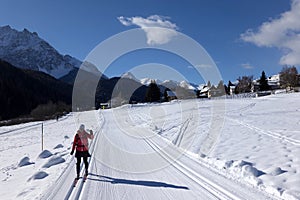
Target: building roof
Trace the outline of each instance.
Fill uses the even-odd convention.
[[[170,97],[176,97],[176,93],[172,91],[167,91],[167,96]]]

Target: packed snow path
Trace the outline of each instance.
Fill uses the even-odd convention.
[[[227,179],[219,174],[215,171],[204,166],[199,160],[193,159],[185,154],[175,146],[167,142],[156,134],[150,131],[146,131],[135,123],[128,119],[128,108],[122,108],[103,112],[104,118],[101,131],[97,133],[96,138],[92,145],[92,158],[90,163],[89,176],[86,182],[79,181],[75,188],[71,187],[74,175],[74,166],[70,167],[66,170],[67,177],[63,182],[48,198],[85,199],[111,199],[115,200],[122,199],[198,199],[268,199],[269,197],[257,190]]]

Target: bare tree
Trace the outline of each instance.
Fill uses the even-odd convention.
[[[242,76],[237,79],[238,81],[238,83],[236,87],[236,93],[246,93],[251,92],[251,89],[253,80],[253,76]]]
[[[294,87],[298,85],[298,75],[297,77],[298,72],[296,68],[297,67],[291,66],[293,67],[284,66],[281,71],[280,74],[280,85],[285,88],[288,87]]]

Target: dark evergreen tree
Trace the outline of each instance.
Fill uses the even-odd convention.
[[[222,80],[220,80],[217,86],[217,89],[222,90],[224,90],[224,84]]]
[[[224,95],[225,93],[225,89],[224,85],[225,87],[223,80],[220,80],[217,86],[217,88],[219,95]]]
[[[229,79],[227,86],[228,87],[224,86],[227,94],[230,95],[230,88],[231,86],[235,86]]]
[[[228,95],[230,94],[230,88],[228,88],[228,86],[224,84],[225,93]]]
[[[208,81],[207,84],[208,88],[211,88],[212,86],[210,81]]]
[[[196,93],[197,98],[201,97],[200,96],[200,90],[197,90]]]
[[[259,81],[259,90],[262,91],[266,91],[270,89],[269,84],[268,86],[268,81],[266,75],[264,71],[262,71],[262,74]]]
[[[146,102],[159,102],[160,100],[160,90],[155,81],[151,81],[151,82],[148,87],[148,89],[146,95]]]

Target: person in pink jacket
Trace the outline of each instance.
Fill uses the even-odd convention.
[[[91,139],[91,141],[94,137],[93,132],[92,130],[88,131],[91,133],[87,133],[85,130],[85,126],[82,124],[76,134],[74,138],[74,140],[71,152],[70,154],[73,155],[76,148],[76,150],[75,157],[77,158],[76,169],[77,176],[77,180],[79,179],[80,171],[81,158],[83,158],[83,160],[85,167],[85,178],[88,174],[88,162],[87,158],[91,156],[89,152],[88,139]]]

